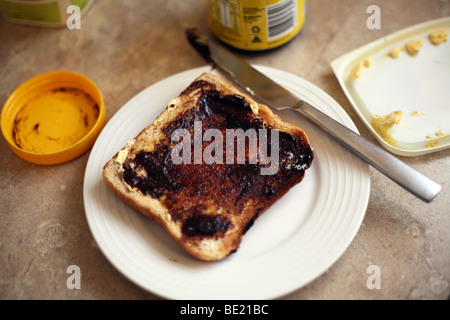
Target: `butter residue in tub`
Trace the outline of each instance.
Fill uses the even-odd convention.
[[[439,129],[441,130],[436,131],[434,135],[434,136],[427,135],[426,138],[427,140],[431,140],[427,142],[426,145],[427,148],[431,148],[436,147],[439,143],[441,141],[445,139],[446,135],[445,131],[443,129]]]
[[[99,116],[99,107],[92,97],[80,89],[63,87],[40,93],[31,99],[20,109],[15,118],[13,129],[13,137],[16,145],[23,150],[40,154],[47,154],[61,151],[73,145],[86,136],[94,126]]]
[[[405,49],[411,57],[417,55],[423,46],[424,45],[424,41],[422,40],[409,40],[405,45]]]
[[[426,145],[427,148],[433,148],[437,146],[439,142],[439,140],[438,139],[434,139],[434,140],[427,142]]]
[[[438,137],[444,137],[445,135],[445,134],[444,130],[441,129],[439,130],[434,134]]]
[[[434,139],[436,137],[441,138],[445,136],[445,131],[443,129],[439,129],[441,130],[436,131],[435,136],[432,136],[428,135],[427,134],[426,139]]]
[[[438,45],[442,43],[447,41],[449,33],[450,30],[446,29],[448,30],[441,30],[435,31],[430,33],[428,37],[429,41],[434,45]]]
[[[351,80],[355,80],[361,76],[363,71],[363,69],[364,67],[369,68],[371,65],[371,60],[370,58],[366,58],[361,62],[357,63],[352,69],[350,73],[350,78]]]
[[[364,67],[370,68],[369,67],[371,66],[372,62],[370,58],[366,58],[363,62]]]
[[[359,63],[353,67],[350,73],[350,78],[351,80],[355,80],[361,76],[363,69],[362,63]]]
[[[422,116],[426,114],[422,112],[420,112],[416,110],[416,111],[411,112],[410,115],[411,116]]]
[[[403,115],[403,111],[394,111],[386,115],[382,115],[372,114],[372,126],[377,133],[387,142],[393,145],[396,143],[389,134],[394,125],[398,125]]]
[[[399,47],[391,49],[388,53],[388,56],[395,59],[399,57],[403,48]]]

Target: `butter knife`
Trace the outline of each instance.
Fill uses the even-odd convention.
[[[302,100],[254,68],[245,61],[217,42],[201,34],[195,29],[188,29],[186,33],[188,41],[202,56],[206,61],[224,73],[238,86],[245,89],[249,94],[270,107],[277,110],[290,109],[310,121],[340,143],[348,150],[368,163],[405,189],[422,200],[429,203],[436,197],[441,190],[441,186],[389,153],[325,114],[308,103]]]

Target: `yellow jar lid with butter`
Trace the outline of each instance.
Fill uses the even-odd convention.
[[[37,76],[20,85],[9,97],[3,107],[1,114],[1,130],[11,149],[20,157],[30,162],[45,165],[50,165],[63,163],[78,157],[91,148],[103,128],[105,123],[106,113],[103,99],[100,91],[94,82],[85,76],[78,73],[67,71],[54,71]]]

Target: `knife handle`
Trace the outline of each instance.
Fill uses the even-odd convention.
[[[398,184],[425,202],[430,202],[437,196],[441,189],[441,186],[397,158],[388,152],[372,143],[350,129],[302,100],[294,111],[298,112],[340,142],[345,147]]]

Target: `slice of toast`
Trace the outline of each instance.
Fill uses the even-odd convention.
[[[104,167],[103,173],[106,184],[125,203],[159,224],[181,247],[194,256],[205,261],[213,261],[223,259],[238,249],[244,234],[253,224],[256,219],[295,185],[301,182],[307,169],[311,166],[314,154],[305,132],[291,124],[284,122],[266,106],[258,103],[217,76],[205,72],[197,78],[176,98],[169,102],[168,106],[157,118],[155,122],[147,127],[112,158]]]

